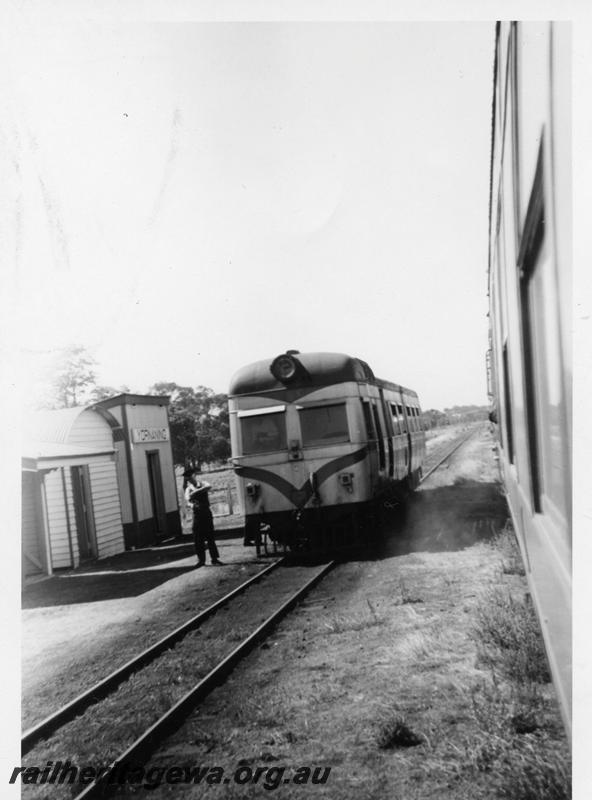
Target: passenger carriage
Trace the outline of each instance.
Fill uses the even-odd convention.
[[[571,299],[572,247],[571,239],[570,32],[569,23],[533,22],[500,22],[496,27],[490,195],[489,257],[490,350],[488,354],[489,390],[493,407],[492,418],[498,422],[500,467],[513,523],[520,544],[531,595],[538,614],[552,672],[567,730],[571,732],[571,608],[572,573],[571,520],[572,516]]]

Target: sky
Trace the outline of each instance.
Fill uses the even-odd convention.
[[[9,235],[19,283],[18,323],[23,385],[28,396],[53,356],[69,344],[83,345],[96,360],[98,383],[144,392],[157,380],[226,391],[232,374],[244,364],[292,349],[345,352],[365,359],[379,377],[417,389],[424,408],[486,402],[488,194],[494,22],[158,22],[79,20],[74,24],[27,17],[11,40],[10,121],[4,129],[12,160],[11,183],[16,198]]]

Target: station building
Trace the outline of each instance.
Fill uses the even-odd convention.
[[[127,549],[157,545],[182,533],[168,417],[169,396],[160,396],[129,394],[125,393],[100,402],[93,407],[98,411],[107,413],[115,418],[123,434],[115,440],[117,470],[119,485],[125,545]]]
[[[57,569],[77,567],[87,561],[108,557],[128,549],[158,545],[181,534],[181,528],[168,419],[168,397],[123,394],[91,406],[39,412],[25,423],[22,462],[22,575],[51,574]]]

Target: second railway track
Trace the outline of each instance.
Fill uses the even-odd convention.
[[[231,607],[225,602],[209,614],[210,618],[197,628],[195,618],[155,645],[156,653],[147,652],[123,666],[131,672],[127,677],[119,675],[115,684],[107,691],[102,686],[103,701],[93,701],[93,688],[82,694],[85,700],[78,710],[63,709],[23,739],[25,750],[38,763],[59,761],[65,752],[74,754],[79,763],[117,764],[144,761],[185,718],[232,670],[334,566],[332,561],[320,566],[290,566],[271,573],[279,563],[270,566],[231,594],[236,600],[231,618],[225,611]],[[108,790],[108,768],[103,778],[86,787],[76,798],[103,797]],[[266,581],[263,593],[253,584],[265,574]],[[169,640],[175,634],[178,643]],[[178,632],[188,626],[193,630]]]
[[[177,644],[233,599],[281,565],[283,559],[278,559],[196,615],[112,672],[47,717],[24,732],[21,738],[21,754],[26,755],[37,743],[50,736],[61,727],[77,717],[88,708],[113,692],[126,680]]]

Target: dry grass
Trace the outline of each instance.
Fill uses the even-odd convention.
[[[513,528],[509,519],[502,530],[492,539],[492,546],[497,554],[500,556],[500,566],[502,575],[514,575],[525,576],[525,571],[523,561]]]
[[[477,734],[466,748],[466,765],[470,771],[487,774],[497,796],[511,800],[566,800],[571,797],[570,759],[566,742],[553,725],[548,723],[548,701],[533,684],[527,688],[491,682],[475,687],[471,693],[473,719],[477,724]]]
[[[350,631],[358,631],[384,624],[386,617],[379,615],[368,597],[366,601],[369,611],[362,614],[357,614],[349,616],[345,615],[332,615],[329,621],[325,622],[324,626],[330,634],[338,634]]]
[[[492,545],[502,564],[501,585],[492,587],[483,593],[476,608],[472,630],[480,663],[490,670],[489,678],[471,689],[471,713],[478,732],[466,749],[466,766],[475,773],[487,774],[496,796],[510,800],[566,800],[571,797],[570,755],[564,733],[558,722],[554,696],[549,685],[550,675],[538,622],[528,594],[516,597],[515,578],[524,574],[518,548],[510,525],[506,526]]]
[[[404,605],[407,604],[421,603],[424,602],[420,596],[409,589],[403,578],[400,578],[399,581],[400,599],[400,603]]]
[[[425,743],[425,737],[413,731],[401,713],[395,709],[387,715],[384,711],[382,717],[377,724],[375,734],[375,740],[378,747],[383,750],[401,748],[414,747]]]
[[[532,682],[545,683],[550,682],[550,674],[539,627],[532,605],[527,598],[519,599],[513,596],[506,587],[493,587],[485,592],[476,610],[473,634],[478,644],[478,655],[482,663],[499,672],[510,680],[523,684],[528,684]]]

